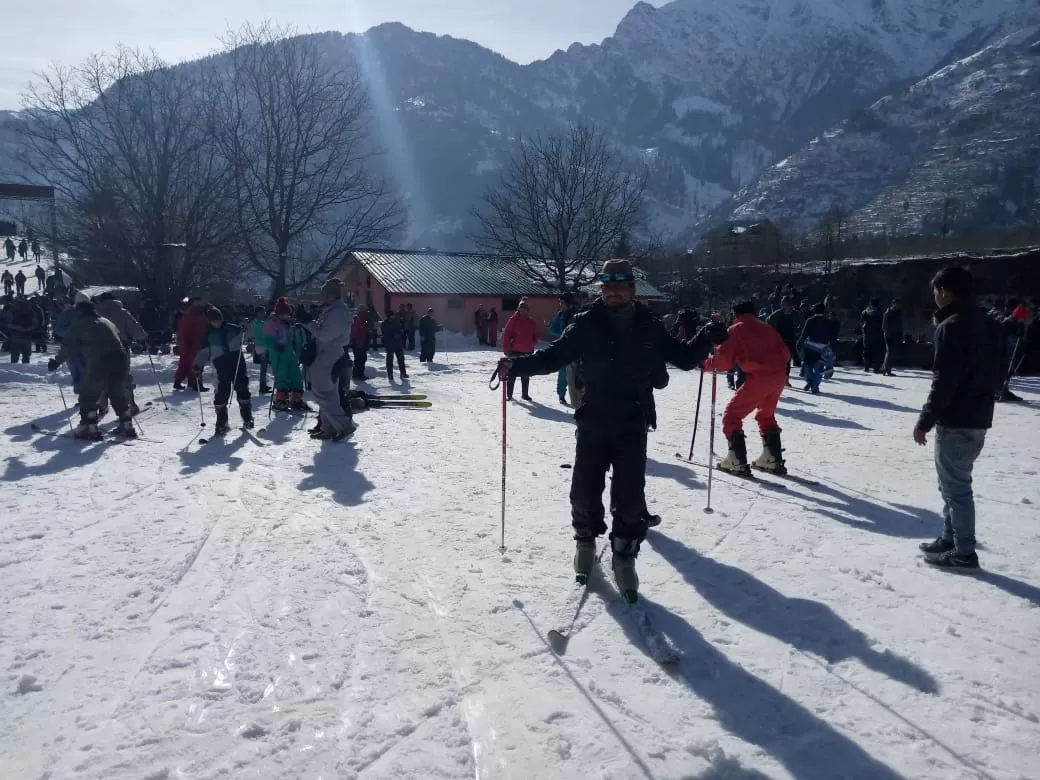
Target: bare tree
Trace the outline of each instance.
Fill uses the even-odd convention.
[[[942,202],[940,222],[940,234],[942,239],[947,239],[952,231],[955,224],[962,216],[964,208],[964,204],[962,200],[956,197],[950,196],[946,196]]]
[[[584,124],[571,129],[521,141],[499,184],[486,192],[483,207],[475,213],[482,230],[473,240],[484,251],[516,258],[529,278],[552,290],[576,290],[590,282],[592,265],[608,256],[637,225],[642,209],[647,174],[630,171],[602,133]]]
[[[217,116],[211,73],[199,65],[173,69],[154,54],[122,48],[112,55],[96,55],[77,67],[56,67],[32,84],[24,98],[25,109],[19,121],[24,161],[36,177],[54,184],[61,206],[61,236],[46,236],[82,258],[80,269],[93,281],[136,285],[158,301],[169,303],[194,289],[235,279],[241,257],[229,171],[213,142]],[[161,246],[169,241],[188,244],[183,261],[172,269]]]
[[[403,223],[402,210],[387,182],[372,172],[378,153],[369,142],[367,123],[369,102],[356,71],[333,60],[315,36],[294,36],[292,30],[265,25],[247,25],[225,37],[227,71],[223,147],[233,167],[238,204],[238,219],[251,264],[272,281],[274,295],[296,289],[332,271],[351,247],[379,245],[392,236]]]

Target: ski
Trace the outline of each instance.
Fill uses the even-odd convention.
[[[589,592],[588,580],[597,575],[604,554],[609,545],[609,541],[603,544],[597,552],[593,567],[585,583],[575,582],[565,601],[561,604],[555,616],[553,626],[548,633],[548,638],[553,649],[559,656],[565,652],[568,640],[580,627],[577,622],[581,612],[588,598]]]
[[[671,665],[679,662],[679,654],[673,643],[655,626],[641,601],[631,603],[625,602],[629,616],[641,635],[643,642],[651,657],[656,662],[663,665]]]
[[[788,486],[779,483],[757,478],[754,474],[750,473],[746,474],[738,474],[720,469],[715,468],[714,472],[717,477],[727,478],[731,478],[735,480],[785,492],[789,490]],[[677,458],[688,465],[708,469],[708,465],[700,462],[687,460],[687,458],[679,453],[675,453]]]
[[[428,400],[427,394],[399,394],[383,395],[358,392],[355,397],[373,400],[406,401],[413,401]]]
[[[428,400],[413,400],[399,402],[386,398],[366,398],[364,400],[368,408],[378,408],[382,409],[397,408],[430,408],[434,405]]]

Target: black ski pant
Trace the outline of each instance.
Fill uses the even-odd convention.
[[[883,360],[883,355],[884,345],[881,341],[867,340],[865,339],[863,343],[863,360],[865,370],[879,370]]]
[[[366,380],[365,367],[367,360],[367,349],[363,346],[352,346],[353,358],[353,364],[352,377],[356,380]]]
[[[433,361],[436,349],[436,341],[434,337],[430,337],[426,338],[420,338],[420,354],[419,358],[420,362],[431,362]]]
[[[20,361],[23,363],[30,363],[31,343],[28,339],[14,338],[8,342],[11,355],[11,363],[16,363]]]
[[[415,347],[416,337],[416,331],[412,329],[406,329],[404,334],[405,336],[406,347],[405,348],[409,351],[414,351]]]
[[[25,296],[24,282],[20,283],[20,284],[16,282],[16,294],[19,296]]]
[[[517,376],[513,373],[510,373],[507,380],[507,397],[512,398],[514,391]],[[529,392],[530,376],[521,376],[522,396],[529,396]],[[508,352],[507,357],[511,358],[527,356],[533,354],[529,352]]]
[[[607,532],[602,498],[608,467],[613,469],[610,501],[613,519],[610,537],[642,542],[646,537],[647,523],[645,508],[645,480],[647,437],[646,422],[642,415],[628,419],[590,419],[579,410],[577,428],[577,440],[570,495],[573,527],[576,537],[595,537]]]
[[[407,373],[405,365],[404,349],[402,345],[398,345],[394,346],[384,345],[386,353],[386,369],[388,378],[392,379],[394,375],[393,364],[396,356],[398,368],[402,378],[407,378]]]
[[[216,388],[214,392],[214,406],[218,409],[226,407],[230,399],[232,388],[234,389],[239,406],[251,411],[251,398],[248,373],[244,358],[240,352],[236,352],[226,355],[219,363],[215,365],[217,377]]]
[[[884,360],[882,366],[882,373],[890,372],[894,363],[898,358],[899,353],[902,343],[902,339],[896,337],[886,338]]]

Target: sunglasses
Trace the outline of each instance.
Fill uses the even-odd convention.
[[[618,272],[614,273],[603,273],[599,274],[598,278],[601,283],[610,283],[614,282],[621,283],[631,283],[635,281],[634,276],[631,272]]]

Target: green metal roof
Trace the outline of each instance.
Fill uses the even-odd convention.
[[[527,277],[518,262],[508,257],[470,253],[392,251],[355,251],[351,253],[389,294],[464,296],[471,295],[504,296],[535,296],[558,295],[557,291],[549,289]],[[661,293],[642,278],[637,278],[636,296],[648,298],[664,298]]]

